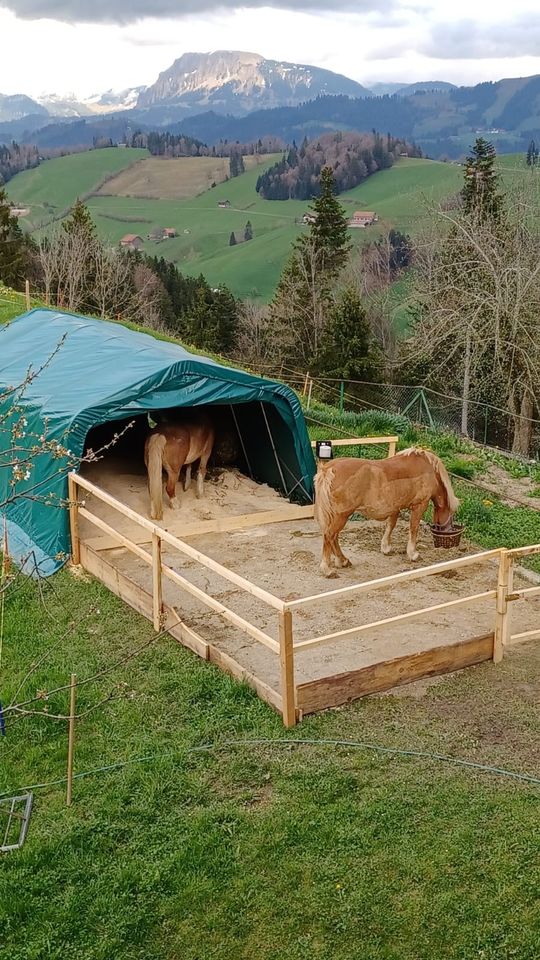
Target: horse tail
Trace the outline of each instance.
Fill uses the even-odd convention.
[[[457,511],[460,503],[459,499],[456,497],[452,488],[450,477],[443,462],[438,458],[436,458],[437,462],[436,467],[436,471],[445,489],[447,498],[448,506],[452,515]]]
[[[334,507],[331,495],[331,490],[334,473],[330,466],[326,466],[319,468],[314,481],[315,493],[314,516],[318,523],[320,528],[323,533],[329,528],[334,517]]]
[[[166,436],[156,433],[149,437],[147,449],[147,465],[150,500],[150,515],[152,519],[161,520],[163,516],[163,483],[162,479],[163,463],[163,457],[166,444]]]

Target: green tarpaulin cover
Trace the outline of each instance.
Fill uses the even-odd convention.
[[[0,510],[6,522],[10,552],[28,571],[37,569],[41,575],[49,575],[62,565],[70,551],[68,514],[60,500],[67,498],[67,475],[83,454],[86,436],[92,427],[162,409],[208,405],[233,405],[246,458],[252,475],[298,500],[309,503],[313,494],[314,460],[299,400],[287,386],[218,364],[207,358],[191,354],[179,345],[162,341],[115,323],[44,309],[38,309],[25,313],[0,331]],[[13,489],[12,427],[17,423],[26,436],[17,440],[20,479]],[[25,446],[42,445],[45,437],[47,449],[31,456],[24,453]],[[56,443],[72,453],[72,461],[56,448]]]

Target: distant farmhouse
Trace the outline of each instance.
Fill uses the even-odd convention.
[[[176,229],[171,227],[166,228],[156,227],[147,235],[147,239],[157,243],[161,242],[163,240],[171,239],[177,236],[178,234]]]
[[[27,216],[30,212],[29,208],[11,207],[10,210],[10,215],[17,218]]]
[[[317,217],[316,213],[312,213],[308,212],[303,215],[302,219],[302,223],[307,224],[312,224],[316,222]]]
[[[128,234],[121,238],[120,242],[120,246],[125,249],[132,250],[140,250],[143,246],[144,242],[142,236],[132,234]]]
[[[231,206],[231,204],[229,200],[222,200],[218,202],[218,207],[221,208],[226,208]]]
[[[373,211],[355,211],[349,223],[349,227],[364,228],[377,222],[378,218],[377,214]]]

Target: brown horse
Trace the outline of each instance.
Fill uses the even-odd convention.
[[[328,577],[337,575],[332,567],[346,567],[352,565],[339,548],[338,535],[353,512],[358,511],[368,518],[387,522],[380,548],[384,555],[392,551],[390,540],[401,510],[410,509],[409,536],[406,555],[413,561],[419,558],[416,543],[420,521],[430,501],[434,503],[434,522],[449,529],[459,502],[453,492],[449,476],[443,463],[435,454],[423,449],[410,448],[386,460],[373,460],[350,458],[340,458],[321,465],[315,479],[315,515],[323,534],[322,573]]]
[[[190,418],[173,423],[164,424],[153,429],[146,439],[144,455],[148,474],[150,501],[150,518],[160,520],[163,516],[163,485],[162,474],[164,469],[167,475],[166,489],[172,509],[177,509],[179,505],[176,495],[176,487],[182,467],[186,465],[186,477],[184,489],[188,488],[191,478],[191,465],[200,460],[197,478],[197,497],[202,497],[205,474],[214,443],[214,429],[208,417],[203,414],[193,414]]]

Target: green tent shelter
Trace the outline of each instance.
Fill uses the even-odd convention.
[[[82,458],[89,432],[103,425],[145,419],[152,412],[182,407],[211,406],[230,411],[242,450],[242,468],[258,481],[268,483],[289,498],[302,502],[312,502],[315,464],[300,404],[294,392],[284,385],[228,367],[189,352],[177,345],[131,330],[119,324],[46,309],[36,309],[22,315],[0,331],[0,513],[4,518],[11,555],[28,571],[48,576],[60,567],[69,553],[69,522],[64,503],[67,496],[67,474]],[[26,436],[16,439],[18,465],[13,463],[13,427]],[[39,453],[24,453],[34,445],[44,447]]]

